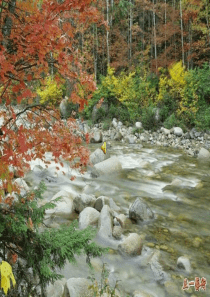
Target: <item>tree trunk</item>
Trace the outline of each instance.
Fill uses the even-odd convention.
[[[131,66],[132,50],[132,29],[133,21],[132,6],[132,0],[129,0],[130,7],[129,20],[129,63]]]
[[[184,46],[183,31],[183,24],[182,9],[182,0],[180,0],[180,17],[181,31],[181,37],[182,51],[182,62],[184,67],[184,61],[185,63],[184,56]]]
[[[110,59],[109,46],[109,29],[110,28],[106,29],[106,35],[107,51],[107,61],[108,67],[110,63]],[[106,16],[107,24],[109,27],[109,0],[106,0]]]
[[[155,62],[156,72],[157,70],[157,49],[156,34],[156,23],[155,8],[155,0],[153,0],[153,22],[154,38],[154,44],[155,58]]]

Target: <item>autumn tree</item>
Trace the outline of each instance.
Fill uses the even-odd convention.
[[[76,230],[74,224],[70,229],[66,228],[52,234],[46,232],[46,239],[37,233],[37,225],[42,222],[44,209],[37,209],[36,199],[40,197],[40,192],[28,194],[24,197],[20,196],[20,189],[14,182],[14,177],[22,177],[30,167],[28,162],[36,158],[41,158],[46,164],[50,163],[45,158],[45,152],[52,152],[52,161],[58,162],[63,166],[62,160],[68,161],[71,167],[78,168],[82,173],[88,162],[88,148],[82,145],[82,140],[75,132],[77,127],[75,122],[72,118],[65,122],[61,121],[59,113],[55,107],[59,102],[53,102],[55,98],[47,97],[43,100],[38,99],[36,91],[38,86],[42,86],[51,79],[59,86],[67,79],[71,82],[74,88],[69,99],[73,102],[79,104],[81,110],[90,97],[95,85],[92,75],[86,73],[82,63],[82,56],[78,46],[78,35],[83,27],[87,27],[93,23],[98,25],[102,23],[102,19],[91,0],[79,1],[74,0],[52,1],[43,0],[25,1],[8,0],[0,2],[0,20],[1,24],[0,39],[0,100],[2,104],[0,112],[1,123],[0,132],[0,182],[0,247],[1,259],[9,261],[9,254],[14,260],[21,259],[27,263],[27,267],[32,269],[32,274],[38,277],[41,290],[41,296],[45,296],[45,287],[47,282],[55,280],[59,276],[52,272],[55,267],[50,257],[54,257],[54,263],[63,266],[66,259],[73,259],[74,253],[79,253],[83,250],[86,254],[100,254],[101,250],[90,242],[92,237],[91,233],[78,234],[84,244],[83,246],[71,239],[70,233],[75,234]],[[34,296],[38,296],[28,281],[23,292],[20,287],[10,296],[27,296],[33,292]],[[49,244],[51,236],[59,236],[59,232],[62,238],[68,237],[68,241],[58,238],[54,244]],[[17,275],[22,279],[22,268],[20,260]],[[63,242],[63,246],[56,246],[59,242]],[[19,111],[15,110],[14,105],[18,105]],[[36,262],[32,259],[36,255]]]

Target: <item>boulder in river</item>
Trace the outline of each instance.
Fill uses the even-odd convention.
[[[103,161],[106,159],[107,159],[107,154],[103,154],[105,153],[99,148],[97,149],[92,153],[91,152],[90,158],[90,162],[94,165]]]
[[[50,202],[53,202],[56,198],[61,197],[61,199],[57,202],[55,202],[56,206],[54,209],[47,209],[45,212],[48,217],[51,216],[58,216],[69,220],[75,218],[73,204],[73,194],[66,191],[62,190],[55,195],[53,197]]]
[[[122,243],[118,245],[118,249],[121,254],[125,254],[131,256],[133,256],[140,255],[142,250],[143,244],[143,240],[141,236],[136,233],[130,233],[123,241]]]
[[[99,174],[111,174],[122,171],[122,166],[120,162],[117,157],[114,156],[110,158],[94,165],[94,166]]]
[[[72,278],[68,279],[66,284],[68,292],[70,296],[71,297],[81,297],[90,296],[86,294],[89,291],[88,288],[91,284],[90,281],[85,278]]]
[[[80,213],[83,209],[89,206],[92,207],[94,206],[96,199],[93,195],[85,194],[80,194],[76,196],[73,201],[73,206],[75,211]]]
[[[129,218],[135,220],[135,221],[139,221],[139,220],[143,221],[151,219],[155,218],[154,217],[154,215],[152,211],[149,207],[143,200],[142,198],[136,198],[136,199],[130,207],[129,210]]]
[[[89,207],[85,207],[87,208],[83,209],[79,216],[79,225],[80,229],[84,229],[88,227],[89,225],[93,225],[97,224],[100,214],[95,208]]]
[[[177,267],[183,269],[188,273],[192,273],[190,272],[192,271],[190,262],[188,258],[184,256],[182,256],[178,258],[177,263]]]
[[[93,132],[91,136],[90,134],[90,142],[93,143],[101,143],[103,138],[102,132],[99,130],[97,130]]]
[[[201,160],[205,160],[203,161],[208,160],[209,162],[210,158],[210,153],[207,149],[203,148],[201,148],[198,154],[198,159]]]
[[[65,285],[66,285],[66,279],[64,278],[60,279],[62,280],[58,280],[53,284],[51,284],[47,286],[47,297],[67,297],[67,289]]]
[[[169,277],[166,272],[164,272],[162,267],[159,262],[160,252],[158,249],[157,251],[155,251],[149,263],[152,271],[153,271],[154,276],[154,280],[156,280],[158,282],[163,283],[168,280],[169,280]]]
[[[107,237],[112,238],[112,226],[113,226],[111,213],[110,207],[108,205],[104,205],[101,211],[99,219],[98,224],[99,229],[98,234],[101,237]]]

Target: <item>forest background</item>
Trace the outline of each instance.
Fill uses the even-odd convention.
[[[104,120],[104,128],[108,128],[113,116],[128,125],[137,121],[141,121],[145,129],[156,129],[162,125],[168,128],[179,125],[185,130],[193,127],[210,130],[210,5],[208,0],[163,0],[126,0],[71,1],[67,0],[41,1],[26,1],[7,0],[0,2],[0,19],[1,23],[0,40],[0,95],[2,107],[0,114],[2,122],[0,130],[0,144],[1,148],[0,163],[1,190],[0,197],[0,258],[12,265],[17,283],[16,288],[9,290],[9,296],[38,296],[38,291],[41,287],[41,295],[45,296],[46,284],[61,277],[55,273],[55,266],[63,267],[66,260],[75,261],[74,254],[84,252],[89,256],[99,256],[104,250],[94,244],[91,240],[94,236],[93,230],[80,231],[73,223],[70,228],[63,226],[61,230],[46,230],[40,234],[38,230],[43,221],[45,209],[55,207],[52,203],[39,208],[37,202],[41,198],[44,188],[42,183],[39,188],[23,196],[14,178],[23,177],[26,171],[30,169],[28,162],[36,158],[44,160],[47,166],[48,162],[45,158],[45,152],[52,152],[53,160],[63,165],[62,160],[68,161],[70,165],[84,171],[88,163],[88,150],[83,141],[75,132],[75,117],[85,118],[92,124]],[[67,122],[60,119],[59,104],[64,96],[68,102]],[[1,278],[5,295],[9,289],[11,273],[3,274],[5,266],[1,266]],[[98,106],[99,112],[94,122],[91,117],[94,106]],[[18,120],[24,113],[27,124],[18,124]],[[15,112],[15,105],[22,106],[22,111]],[[158,122],[154,119],[158,108],[160,117]],[[88,142],[88,135],[84,135],[84,139]],[[33,284],[33,280],[38,278],[37,284]],[[31,279],[27,269],[31,269]],[[107,103],[108,109],[102,107]]]

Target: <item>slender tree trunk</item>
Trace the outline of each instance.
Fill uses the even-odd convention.
[[[165,22],[165,68],[167,64],[166,53],[166,18],[167,20],[166,10],[167,0],[165,0],[165,12],[164,16]]]
[[[129,22],[129,62],[131,65],[132,51],[132,29],[133,21],[132,6],[132,0],[129,0],[130,5]]]
[[[176,4],[176,0],[173,0],[173,30],[174,28],[175,14]],[[176,37],[174,33],[173,37],[174,35],[174,42],[175,56],[175,61],[176,59],[177,54],[176,41]]]
[[[206,19],[208,31],[208,45],[210,48],[210,31],[209,16],[209,0],[206,0],[206,10],[207,8],[206,15]],[[210,58],[209,60],[209,68],[210,66]]]
[[[107,61],[108,67],[110,63],[110,59],[109,46],[109,29],[106,30],[106,35],[107,51]],[[107,25],[109,25],[109,0],[106,0],[106,15]]]
[[[154,38],[154,46],[155,56],[155,60],[156,72],[157,70],[157,49],[156,34],[156,23],[155,8],[155,0],[153,0],[153,22]]]
[[[183,31],[183,24],[182,9],[182,0],[180,0],[180,17],[181,31],[181,37],[182,51],[182,62],[184,67],[184,61],[185,63],[184,56],[184,46]]]

